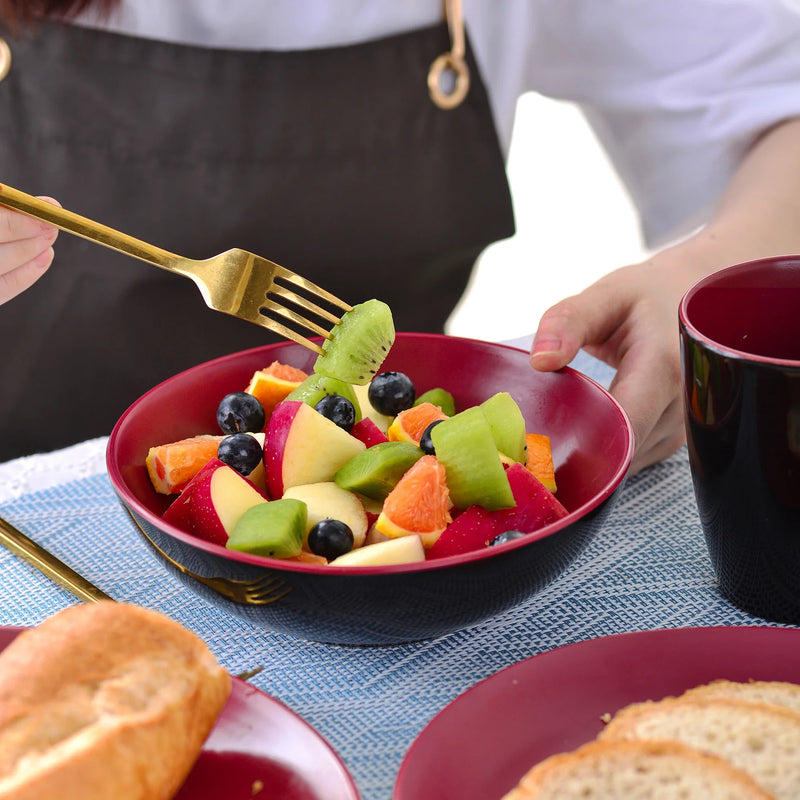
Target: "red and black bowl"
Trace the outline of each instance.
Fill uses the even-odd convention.
[[[266,629],[316,641],[352,645],[385,645],[433,638],[474,625],[528,599],[560,577],[604,524],[633,459],[633,433],[626,415],[605,389],[570,367],[554,373],[538,373],[530,367],[527,352],[509,346],[434,334],[400,333],[382,369],[408,373],[419,393],[440,386],[453,393],[458,410],[474,405],[501,391],[508,391],[518,403],[531,431],[550,435],[556,468],[557,496],[570,514],[532,534],[483,550],[417,564],[375,567],[337,567],[306,564],[238,553],[200,539],[163,521],[161,515],[173,498],[155,493],[146,471],[145,460],[149,447],[216,430],[216,408],[222,395],[245,388],[254,372],[277,360],[310,372],[316,356],[298,345],[283,343],[239,352],[201,364],[172,377],[147,392],[124,412],[110,436],[107,452],[108,475],[119,498],[156,557],[192,591],[220,607]]]

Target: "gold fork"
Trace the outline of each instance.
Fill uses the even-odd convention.
[[[26,561],[56,583],[72,593],[75,597],[84,602],[94,602],[113,599],[40,545],[28,537],[4,518],[0,517],[0,543],[13,553]]]
[[[232,579],[220,576],[202,576],[192,571],[168,555],[164,550],[160,548],[130,511],[128,510],[130,518],[147,541],[164,559],[183,574],[201,583],[232,602],[245,605],[267,605],[275,602],[286,596],[291,590],[284,580],[275,575],[267,573],[257,579],[249,580]]]
[[[22,558],[56,583],[69,591],[80,601],[89,603],[115,600],[48,551],[28,537],[4,518],[0,517],[0,544],[5,546],[9,551]],[[248,680],[261,672],[265,668],[260,665],[235,675],[242,680]]]
[[[322,353],[322,348],[308,339],[303,333],[330,338],[330,330],[319,323],[339,324],[342,314],[352,307],[308,280],[273,262],[242,249],[232,249],[204,260],[189,259],[169,252],[13,188],[5,184],[0,184],[0,204],[21,212],[71,233],[193,280],[210,308],[241,318],[264,327],[317,353]],[[297,288],[308,293],[311,298],[297,294]],[[313,315],[318,321],[303,316],[303,312]],[[329,308],[318,305],[320,301],[326,303]],[[301,329],[295,331],[287,322]]]

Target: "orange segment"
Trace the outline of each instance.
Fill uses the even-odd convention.
[[[406,441],[418,444],[422,435],[429,424],[435,421],[449,418],[439,407],[428,402],[424,402],[399,413],[388,428],[387,435],[390,441]]]
[[[552,454],[550,438],[543,434],[526,433],[527,457],[525,466],[533,475],[553,493],[556,492],[555,470]]]
[[[420,458],[403,476],[386,498],[381,512],[373,527],[380,533],[391,538],[415,534],[419,535],[426,549],[432,546],[452,520],[449,510],[451,505],[444,467],[433,455],[425,455]]]
[[[211,458],[216,457],[219,443],[224,437],[220,435],[199,435],[171,443],[151,447],[146,458],[146,465],[150,479],[156,491],[162,494],[173,494],[181,492],[189,482]]]
[[[269,366],[254,373],[248,386],[245,391],[258,399],[264,408],[267,422],[275,406],[286,398],[290,392],[302,383],[308,376],[304,371],[286,364],[274,360]]]
[[[326,558],[312,553],[310,551],[302,550],[298,555],[282,559],[288,561],[295,561],[301,563],[305,563],[319,565],[327,565],[328,561]]]

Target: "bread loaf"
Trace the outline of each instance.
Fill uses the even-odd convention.
[[[140,607],[110,602],[70,607],[20,635],[0,656],[0,800],[166,800],[177,792],[196,759],[232,688],[230,678],[199,638],[171,619]]]
[[[636,741],[620,741],[606,742],[594,741],[572,752],[554,756],[536,765],[503,800],[684,800],[689,797],[705,800],[773,800],[772,796],[759,787],[749,776],[720,759],[702,754],[676,743],[656,743]]]

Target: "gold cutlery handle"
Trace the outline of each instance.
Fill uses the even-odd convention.
[[[114,599],[95,586],[13,526],[10,522],[0,516],[0,544],[4,545],[7,549],[25,560],[56,583],[69,591],[82,602],[114,601]],[[263,671],[263,666],[256,667],[239,673],[235,677],[246,681]]]
[[[177,264],[186,260],[174,254],[87,218],[4,184],[0,184],[0,204],[52,225],[73,234],[168,270],[184,272],[177,268]]]
[[[94,602],[113,599],[32,540],[0,516],[0,543],[13,553],[26,561],[52,580],[66,589],[83,602]]]

